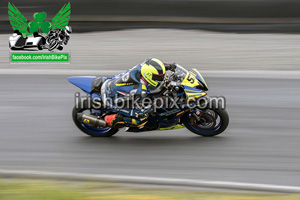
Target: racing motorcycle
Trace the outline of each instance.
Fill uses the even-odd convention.
[[[117,133],[120,128],[126,127],[128,132],[141,132],[157,130],[169,130],[183,128],[185,127],[192,132],[200,136],[209,137],[217,135],[223,132],[227,127],[229,123],[229,117],[227,112],[220,102],[212,100],[207,94],[208,87],[202,75],[195,69],[188,70],[177,64],[175,70],[167,71],[162,84],[154,91],[146,95],[153,99],[160,98],[164,100],[169,99],[177,99],[172,101],[173,106],[167,106],[169,103],[159,105],[151,103],[142,109],[151,109],[145,122],[137,125],[129,124],[125,124],[120,127],[111,127],[105,122],[104,117],[119,112],[114,108],[105,106],[104,94],[108,87],[112,89],[115,88],[112,84],[108,86],[105,83],[109,82],[116,83],[118,79],[123,79],[119,74],[111,77],[81,76],[73,77],[69,77],[68,81],[83,90],[89,98],[85,98],[77,101],[72,112],[72,117],[75,124],[80,130],[89,135],[95,137],[109,137]],[[127,98],[131,95],[117,91],[120,98]],[[158,107],[153,111],[153,106]]]
[[[61,34],[60,34],[58,30],[53,30],[45,37],[46,43],[45,48],[46,48],[50,51],[52,51],[56,49],[61,50],[59,51],[63,50],[63,46],[61,45],[66,45],[68,42],[68,38]]]

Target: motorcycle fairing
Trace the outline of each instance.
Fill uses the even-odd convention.
[[[92,90],[91,86],[93,81],[96,77],[97,76],[78,76],[74,77],[70,77],[69,76],[68,81],[78,87],[84,91],[88,93],[91,93],[91,88]]]
[[[194,68],[193,67],[190,71],[189,69],[189,73],[195,77],[202,85],[204,88],[202,89],[207,90],[208,90],[208,87],[204,79],[198,70]]]
[[[199,84],[199,82],[197,78],[189,72],[187,71],[185,76],[181,83],[183,86],[194,87],[198,86]]]
[[[151,130],[163,130],[164,128],[168,128],[177,125],[180,117],[182,116],[180,115],[176,115],[176,113],[168,116],[161,116],[157,115],[153,116],[149,116],[147,120],[148,120],[146,124],[143,126],[144,130],[148,130],[152,128],[152,127],[156,127],[157,128]],[[143,131],[143,129],[140,130]]]
[[[184,90],[186,95],[189,101],[190,100],[196,98],[197,98],[207,95],[205,94],[207,93],[202,90],[195,88],[187,86],[184,86]]]
[[[198,88],[202,88],[207,89],[206,84],[203,78],[201,79],[202,76],[201,75],[196,69],[195,69],[188,71],[184,71],[182,79],[181,85],[184,87],[184,90],[188,100],[190,100],[201,97],[206,95],[206,93],[202,90]]]
[[[184,128],[184,126],[178,124],[173,126],[163,128],[159,128],[159,130],[172,130]]]

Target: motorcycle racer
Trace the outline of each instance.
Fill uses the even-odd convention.
[[[156,130],[168,130],[186,127],[190,131],[198,135],[206,137],[210,137],[218,135],[226,129],[229,123],[229,117],[225,107],[225,101],[224,97],[218,97],[214,100],[207,95],[208,87],[200,72],[194,68],[188,70],[178,64],[165,64],[157,59],[151,58],[120,74],[109,77],[81,76],[69,77],[68,81],[83,91],[88,95],[83,98],[80,97],[80,93],[75,93],[75,104],[72,111],[72,118],[75,124],[82,132],[93,137],[110,137],[117,133],[121,128],[126,127],[126,132],[142,132]],[[134,102],[129,104],[124,105],[124,102]],[[133,97],[137,96],[142,98],[133,99]]]
[[[62,50],[63,48],[64,47],[60,44],[68,45],[67,44],[70,38],[70,34],[72,33],[72,29],[71,26],[66,26],[64,30],[62,29],[52,29],[49,33],[46,39],[46,41],[48,45],[48,50],[50,51],[56,48],[59,50]],[[59,41],[63,41],[61,43],[57,42]]]
[[[106,100],[116,95],[120,95],[128,101],[132,100],[136,98],[144,98],[151,94],[159,93],[162,89],[160,87],[163,83],[166,70],[175,70],[176,66],[175,64],[165,64],[158,59],[154,58],[147,58],[143,63],[139,64],[132,68],[118,75],[116,75],[117,79],[105,81],[101,88],[101,94],[103,99],[107,106],[112,106],[113,102],[107,102]],[[137,126],[141,126],[147,122],[148,115],[152,110],[151,106],[146,108],[140,109],[134,107],[128,108],[123,107],[115,110],[118,114],[107,115],[104,119],[108,125],[113,127],[126,124]]]

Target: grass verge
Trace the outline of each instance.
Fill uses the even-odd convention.
[[[198,200],[300,200],[300,194],[260,194],[250,193],[248,194],[244,193],[214,192],[216,191],[208,192],[185,190],[158,189],[152,188],[140,188],[127,186],[116,184],[83,183],[62,181],[46,181],[24,180],[20,180],[10,179],[6,180],[0,179],[0,200],[91,200],[89,199],[98,200],[152,200],[156,199],[161,200],[181,200],[185,199]]]

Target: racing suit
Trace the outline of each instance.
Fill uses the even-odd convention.
[[[136,105],[140,105],[143,99],[151,94],[155,94],[161,92],[160,87],[155,87],[151,85],[142,77],[141,72],[141,67],[143,67],[139,64],[134,67],[122,73],[112,77],[109,80],[105,81],[101,88],[101,95],[104,105],[113,109],[111,110],[119,114],[107,115],[105,118],[106,123],[110,126],[123,125],[132,125],[140,127],[147,123],[148,114],[154,110],[151,105],[142,108]],[[177,65],[171,64],[164,64],[167,70],[174,70]],[[118,107],[119,100],[123,100],[126,106]]]

